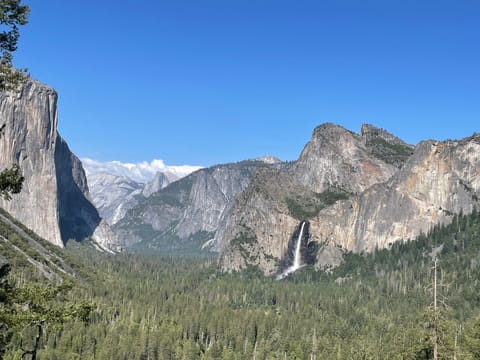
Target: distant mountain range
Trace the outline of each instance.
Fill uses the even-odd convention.
[[[147,183],[153,180],[157,173],[161,173],[165,174],[169,177],[179,179],[201,168],[201,166],[192,166],[188,165],[174,166],[168,166],[161,160],[155,159],[150,162],[145,161],[136,163],[123,163],[119,161],[99,161],[87,158],[82,158],[81,160],[87,176],[98,173],[107,173],[119,177],[127,178],[138,183]]]
[[[181,178],[202,167],[196,166],[166,166],[162,160],[154,160],[149,163],[145,161],[140,163],[123,163],[118,161],[102,162],[86,158],[81,160],[86,173],[92,200],[100,214],[109,224],[115,224],[125,215],[126,211],[136,205],[139,201],[163,188],[172,182]]]
[[[198,170],[187,176],[170,184],[164,188],[143,199],[126,212],[125,216],[115,224],[115,230],[123,246],[130,246],[141,242],[144,247],[154,248],[160,251],[173,247],[181,249],[195,247],[199,250],[201,248],[217,249],[217,242],[216,235],[221,227],[226,226],[236,198],[248,185],[255,172],[262,167],[275,167],[284,165],[281,161],[273,157],[265,157],[252,160],[247,160],[236,163],[218,165]]]

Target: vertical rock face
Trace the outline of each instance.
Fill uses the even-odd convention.
[[[219,230],[223,239],[220,249],[222,265],[225,269],[238,271],[250,265],[258,265],[266,274],[272,274],[277,271],[278,263],[287,250],[290,237],[300,221],[290,213],[285,199],[293,192],[297,194],[310,194],[304,187],[296,182],[287,170],[267,169],[258,170],[251,182],[244,192],[238,196],[226,227]]]
[[[417,146],[414,153],[401,170],[387,182],[371,188],[358,196],[348,200],[339,202],[331,207],[320,211],[317,218],[318,225],[317,234],[319,242],[330,242],[349,250],[358,252],[387,247],[392,243],[399,240],[413,239],[421,233],[427,233],[435,224],[449,224],[453,216],[461,212],[468,213],[480,206],[480,135],[461,140],[440,142],[424,141]]]
[[[18,163],[25,177],[22,192],[14,197],[10,202],[0,200],[2,206],[20,221],[36,232],[56,245],[63,246],[59,225],[59,214],[57,206],[57,187],[55,163],[55,151],[57,139],[57,96],[54,90],[49,89],[38,83],[29,81],[18,94],[8,93],[0,93],[0,125],[3,129],[0,141],[0,163],[2,168],[9,167],[14,163]]]
[[[299,183],[313,191],[319,193],[323,192],[332,186],[353,193],[360,193],[374,184],[385,181],[391,177],[396,171],[396,167],[387,163],[370,152],[366,145],[366,139],[339,126],[328,123],[317,127],[314,131],[311,139],[302,152],[299,159],[292,167],[292,173]]]
[[[147,197],[158,191],[162,189],[174,181],[178,180],[180,177],[172,173],[168,172],[157,172],[152,180],[146,183],[141,194],[145,197]]]
[[[413,148],[385,131],[369,125],[364,126],[361,136],[336,125],[328,123],[316,128],[309,143],[305,147],[298,160],[284,169],[259,171],[248,187],[237,200],[227,227],[223,230],[223,239],[221,251],[221,260],[226,270],[238,270],[250,265],[257,265],[267,274],[273,274],[288,253],[289,239],[301,220],[310,220],[310,241],[318,243],[319,223],[316,217],[319,211],[330,206],[337,201],[360,194],[375,185],[388,181],[403,164],[407,157],[402,158],[400,154],[411,154]],[[325,251],[335,252],[333,247],[324,247]]]
[[[336,266],[341,260],[341,249],[356,252],[372,251],[376,248],[385,248],[395,241],[413,239],[438,224],[449,224],[456,213],[469,213],[480,206],[480,134],[458,141],[424,141],[413,148],[396,137],[370,125],[363,125],[361,134],[357,135],[331,124],[325,124],[315,129],[312,139],[306,146],[299,159],[287,169],[275,172],[271,170],[257,173],[247,189],[237,200],[228,226],[224,231],[225,239],[221,257],[225,270],[238,270],[250,265],[257,265],[267,274],[271,274],[283,263],[289,252],[289,238],[302,220],[309,220],[309,241],[316,252],[315,261],[317,268]]]
[[[0,127],[2,131],[0,137],[0,168],[10,167],[14,163],[19,164],[25,178],[22,192],[8,202],[1,200],[0,205],[8,211],[16,218],[41,236],[59,246],[63,246],[68,239],[80,240],[93,234],[101,220],[96,210],[89,200],[86,178],[81,164],[77,157],[71,153],[66,143],[57,133],[57,95],[55,91],[36,81],[28,80],[19,93],[0,93]],[[96,238],[99,243],[106,239]],[[105,243],[105,247],[113,245]]]
[[[57,186],[57,206],[59,217],[59,225],[61,237],[64,242],[70,239],[81,240],[92,235],[99,224],[101,220],[97,211],[89,199],[87,182],[81,162],[69,149],[65,141],[59,136],[57,136],[54,155]]]

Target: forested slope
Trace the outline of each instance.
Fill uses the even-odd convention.
[[[9,263],[15,270],[17,277],[21,274],[23,281],[35,281],[48,279],[53,282],[61,282],[64,277],[78,277],[75,268],[80,271],[80,265],[59,247],[53,245],[39,236],[19,222],[14,219],[11,215],[4,210],[0,208],[0,254],[3,258],[3,262]]]
[[[62,249],[48,242],[14,219],[4,210],[0,209],[0,359],[35,359],[39,349],[44,347],[43,340],[46,335],[59,330],[63,324],[73,321],[79,321],[83,324],[88,323],[93,306],[84,299],[85,290],[82,285],[93,272],[82,265]]]
[[[439,358],[471,359],[479,355],[480,325],[480,296],[478,292],[480,275],[480,215],[457,216],[451,225],[437,228],[430,234],[408,243],[396,244],[389,250],[377,251],[367,256],[346,254],[344,264],[330,273],[317,273],[307,267],[283,281],[266,278],[254,269],[232,274],[221,273],[214,262],[148,257],[135,255],[105,256],[75,245],[68,250],[83,260],[85,267],[94,269],[87,288],[78,290],[78,294],[95,302],[97,308],[88,327],[78,322],[65,325],[61,330],[48,333],[40,359],[258,359],[432,359],[431,325],[432,281],[432,248],[438,257],[439,335]]]

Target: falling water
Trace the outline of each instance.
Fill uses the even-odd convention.
[[[297,270],[302,267],[301,262],[301,246],[303,235],[304,227],[306,223],[305,221],[302,223],[300,231],[295,248],[294,259],[292,266],[288,267],[284,272],[277,276],[277,280],[283,279],[291,273],[295,272]]]

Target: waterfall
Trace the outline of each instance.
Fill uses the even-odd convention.
[[[306,223],[304,220],[301,225],[300,233],[299,234],[295,248],[294,259],[293,264],[289,267],[283,272],[279,275],[277,276],[277,280],[283,279],[291,273],[295,272],[297,270],[302,267],[301,262],[301,247],[304,229],[304,227]]]

